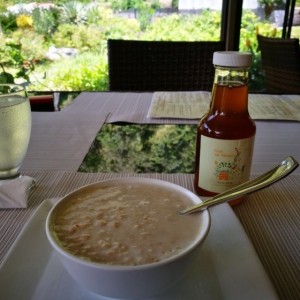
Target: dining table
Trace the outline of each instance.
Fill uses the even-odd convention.
[[[172,117],[150,117],[149,113],[155,93],[145,92],[82,92],[71,103],[60,111],[50,112],[32,112],[32,128],[31,137],[27,153],[21,168],[21,174],[34,178],[36,184],[30,191],[26,208],[0,209],[0,299],[106,299],[86,291],[77,285],[63,268],[47,240],[45,232],[45,222],[48,212],[60,198],[84,185],[115,178],[132,177],[152,178],[169,181],[193,191],[193,173],[138,173],[126,172],[84,173],[78,171],[94,140],[105,124],[174,124],[197,124],[200,118]],[[225,203],[209,208],[211,219],[211,227],[208,235],[199,250],[199,254],[191,271],[180,283],[161,294],[146,299],[300,299],[300,168],[297,168],[293,173],[269,187],[246,196],[245,200],[234,206]],[[274,167],[289,155],[300,161],[300,120],[263,118],[254,116],[256,127],[256,133],[251,172],[251,179]],[[300,95],[295,95],[294,100],[300,107]]]

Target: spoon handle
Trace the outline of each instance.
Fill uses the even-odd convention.
[[[216,205],[227,201],[235,199],[239,197],[267,187],[286,176],[297,168],[299,164],[293,157],[289,156],[279,164],[279,165],[254,179],[245,182],[237,186],[215,196],[206,200],[199,204],[193,206],[179,212],[183,215],[193,213],[197,211],[202,210],[210,206]]]

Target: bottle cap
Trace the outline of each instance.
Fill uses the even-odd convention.
[[[251,65],[252,61],[252,54],[248,52],[228,51],[217,51],[219,52],[214,52],[213,57],[213,64],[215,65],[227,67],[248,67]]]

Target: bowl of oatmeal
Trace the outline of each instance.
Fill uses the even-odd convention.
[[[180,280],[189,270],[192,265],[198,249],[208,233],[210,225],[210,217],[208,209],[196,214],[184,216],[178,213],[181,209],[200,202],[197,196],[183,187],[161,180],[141,178],[123,178],[104,181],[85,186],[65,196],[55,204],[47,216],[46,225],[46,232],[48,240],[65,268],[74,280],[85,289],[106,297],[125,299],[132,299],[148,297],[163,292]]]

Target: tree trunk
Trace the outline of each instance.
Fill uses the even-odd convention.
[[[272,13],[274,9],[274,5],[272,4],[265,4],[264,8],[265,18],[268,20],[270,18],[271,14]]]

